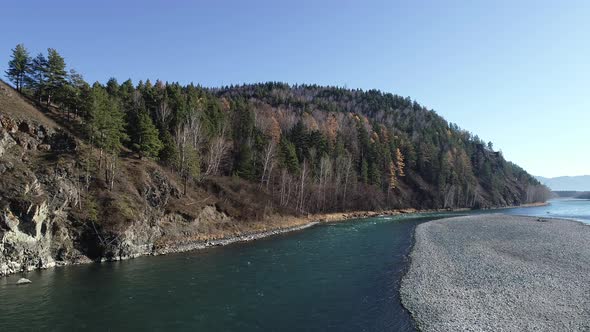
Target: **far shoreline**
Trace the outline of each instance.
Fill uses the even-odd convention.
[[[478,209],[466,208],[424,209],[423,210],[412,208],[397,209],[376,211],[361,211],[339,212],[320,214],[310,214],[306,216],[298,217],[291,216],[286,218],[292,220],[296,220],[293,225],[243,233],[228,237],[211,237],[207,239],[176,244],[156,249],[153,253],[131,257],[115,259],[102,259],[101,262],[116,261],[134,258],[144,256],[156,256],[184,252],[228,245],[238,243],[254,241],[278,235],[282,235],[307,229],[318,225],[345,222],[357,219],[361,220],[371,218],[404,215],[412,215],[433,213],[486,211],[516,208],[525,208],[542,206],[546,206],[550,204],[549,202],[538,202],[512,206],[494,207]]]

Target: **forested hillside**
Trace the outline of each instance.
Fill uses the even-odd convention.
[[[238,178],[250,182],[269,194],[268,207],[284,207],[302,213],[348,210],[370,210],[408,207],[423,208],[485,207],[513,205],[546,200],[547,189],[518,166],[509,162],[489,143],[447,121],[409,98],[374,90],[367,91],[309,85],[290,85],[276,82],[215,88],[158,81],[120,82],[113,78],[103,85],[97,82],[90,85],[75,71],[68,72],[64,59],[54,48],[31,59],[24,46],[20,45],[14,49],[7,75],[18,90],[42,107],[60,111],[67,126],[81,129],[76,133],[97,151],[98,159],[88,163],[94,168],[84,180],[90,189],[94,180],[90,174],[100,174],[110,191],[117,185],[119,160],[122,155],[134,154],[138,159],[151,159],[172,170],[183,179],[183,193],[188,187],[203,186],[206,180],[222,176]]]
[[[63,57],[53,48],[31,59],[23,45],[18,45],[13,51],[6,74],[14,89],[0,81],[0,275],[36,268],[98,260],[113,260],[196,248],[234,239],[252,238],[253,234],[269,234],[307,226],[313,221],[365,216],[376,213],[397,213],[396,209],[482,208],[545,201],[548,190],[518,166],[508,162],[488,144],[408,98],[374,90],[366,91],[329,87],[270,83],[212,88],[157,81],[88,83],[75,70],[68,71]]]

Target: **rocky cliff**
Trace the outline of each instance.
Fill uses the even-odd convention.
[[[128,160],[124,161],[125,177],[114,192],[92,188],[86,191],[78,162],[80,151],[84,149],[81,142],[62,130],[49,128],[29,120],[16,121],[4,115],[0,115],[0,197],[1,201],[0,226],[0,275],[40,268],[94,261],[123,259],[206,246],[208,241],[242,235],[249,233],[299,225],[304,222],[298,219],[287,220],[278,218],[276,224],[252,221],[232,217],[219,209],[219,197],[213,197],[212,193],[203,199],[205,192],[193,192],[183,197],[172,176],[153,163],[136,161],[140,167]],[[211,183],[212,187],[222,190],[219,183]],[[126,172],[134,173],[132,178]]]
[[[285,217],[275,214],[271,216],[256,200],[236,202],[249,196],[245,192],[256,192],[256,187],[235,179],[211,179],[181,195],[176,176],[154,162],[133,157],[121,158],[119,173],[114,189],[110,190],[88,160],[97,160],[96,151],[88,147],[67,128],[62,127],[53,120],[50,113],[40,112],[9,88],[3,85],[0,91],[0,276],[21,271],[94,261],[125,259],[142,255],[151,255],[221,243],[215,240],[242,236],[253,233],[299,226],[308,223],[305,219]]]

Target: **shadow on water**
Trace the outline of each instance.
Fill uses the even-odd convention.
[[[450,215],[440,214],[382,217],[322,225],[307,230],[260,240],[197,251],[156,257],[146,257],[120,262],[67,267],[33,272],[26,275],[34,283],[23,286],[14,285],[20,274],[0,279],[0,330],[7,331],[22,329],[43,330],[123,330],[286,331],[414,331],[413,322],[399,301],[399,285],[407,264],[415,227],[422,222]]]

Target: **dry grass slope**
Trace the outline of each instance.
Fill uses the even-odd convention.
[[[59,127],[57,123],[39,111],[35,106],[5,82],[0,79],[0,112],[15,120],[21,121],[23,120],[32,121],[51,129],[56,129]]]

